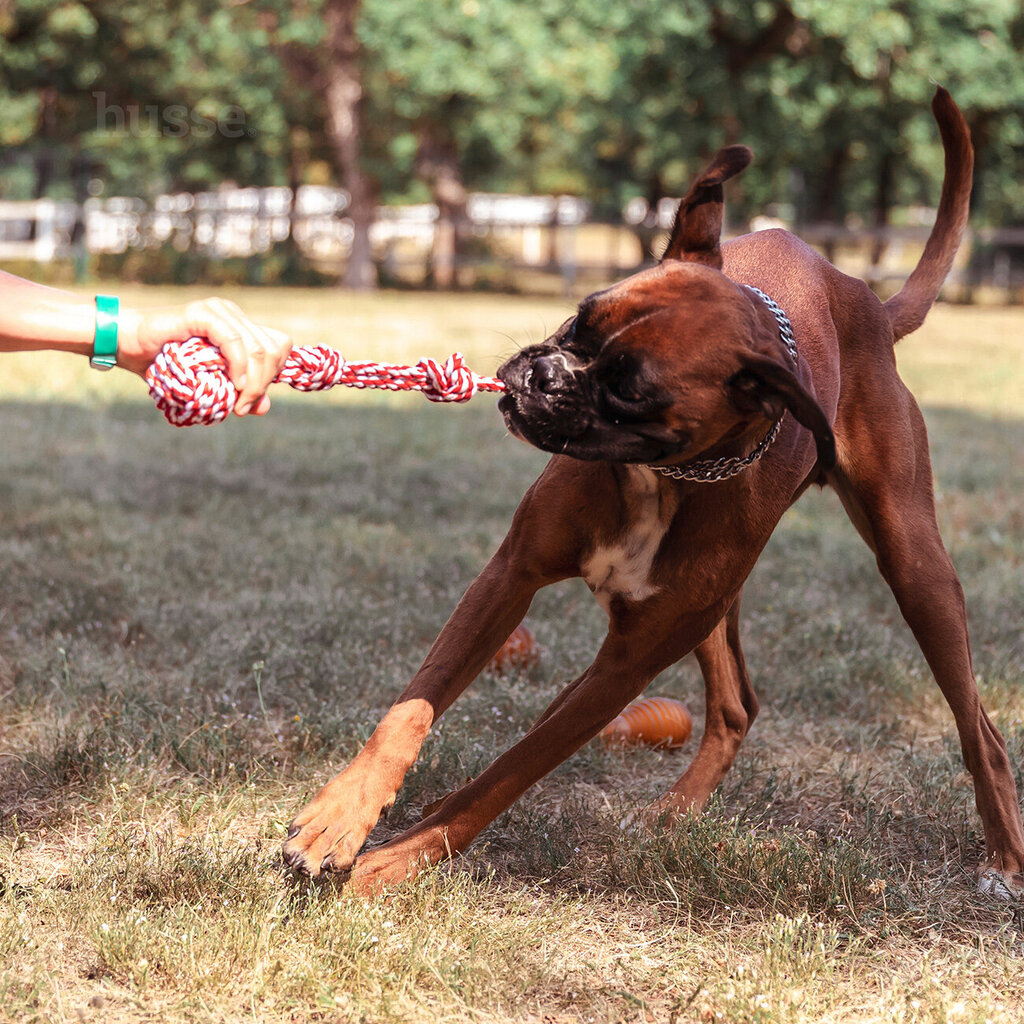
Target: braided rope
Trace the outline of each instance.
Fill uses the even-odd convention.
[[[428,358],[412,366],[370,362],[348,362],[335,350],[320,345],[293,349],[276,380],[302,391],[326,390],[337,385],[398,391],[422,391],[429,400],[437,402],[466,402],[478,392],[499,392],[504,390],[504,383],[494,378],[477,375],[466,366],[462,355],[456,352],[443,362]],[[175,426],[207,425],[223,421],[230,413],[237,399],[237,392],[227,373],[227,365],[218,349],[204,339],[192,338],[184,342],[166,344],[145,374],[150,394],[167,420]]]

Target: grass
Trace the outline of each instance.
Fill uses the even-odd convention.
[[[782,523],[748,585],[744,629],[748,657],[764,710],[709,813],[677,829],[638,830],[630,815],[682,773],[688,754],[586,748],[495,822],[465,857],[375,904],[286,883],[276,861],[284,824],[315,788],[358,749],[498,540],[544,457],[506,439],[490,399],[455,408],[351,392],[277,398],[270,419],[178,432],[162,423],[134,378],[93,374],[67,357],[5,356],[0,418],[0,1019],[27,1021],[580,1021],[1019,1021],[1024,998],[1024,917],[974,894],[971,873],[981,853],[980,827],[948,712],[865,549],[829,494],[808,494]],[[900,350],[902,371],[926,407],[938,481],[940,522],[967,591],[980,689],[1019,766],[1024,766],[1024,518],[1019,500],[1024,482],[1024,320],[1014,311],[941,308]],[[402,360],[459,349],[484,373],[519,343],[544,337],[568,312],[564,302],[497,298],[265,291],[236,295],[252,313],[354,356]],[[578,580],[541,593],[528,616],[544,652],[539,666],[517,677],[482,676],[433,733],[380,838],[415,820],[422,805],[476,772],[518,736],[564,681],[587,664],[602,634],[603,615]],[[651,689],[684,697],[700,724],[701,679],[690,660],[659,677]],[[185,292],[163,289],[133,294],[139,302],[177,301]]]

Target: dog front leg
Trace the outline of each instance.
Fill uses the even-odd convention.
[[[329,782],[292,821],[282,853],[287,865],[313,877],[326,870],[347,871],[383,810],[390,807],[431,726],[473,680],[524,616],[537,589],[549,580],[522,569],[523,559],[513,557],[507,541],[466,593],[432,647],[419,671],[374,731],[366,745],[347,768]]]
[[[759,704],[748,674],[739,639],[739,597],[726,616],[695,650],[705,682],[706,702],[705,728],[697,755],[684,774],[655,805],[655,810],[676,813],[700,810],[731,767],[741,744],[759,710]]]
[[[565,689],[523,738],[468,784],[447,796],[433,812],[397,838],[357,858],[348,884],[361,893],[375,892],[384,885],[402,882],[416,874],[421,867],[439,862],[465,849],[481,830],[539,780],[596,735],[626,704],[640,693],[657,674],[693,648],[722,614],[721,606],[706,616],[694,617],[669,629],[640,628],[610,633],[592,666]]]

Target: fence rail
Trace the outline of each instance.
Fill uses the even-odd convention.
[[[294,194],[287,188],[226,188],[208,192],[159,195],[149,202],[132,196],[88,200],[84,204],[46,199],[24,202],[0,201],[0,260],[47,262],[88,254],[114,254],[169,249],[216,259],[259,258],[290,239],[305,257],[328,270],[341,267],[348,254],[354,232],[346,214],[350,196],[340,189],[302,185]],[[455,272],[478,273],[484,267],[554,275],[568,291],[581,279],[618,277],[650,262],[674,214],[675,200],[664,200],[652,209],[641,199],[628,203],[619,222],[595,221],[586,202],[574,197],[508,195],[471,193],[463,221],[454,226],[460,239],[455,260]],[[916,262],[930,229],[926,222],[914,226],[873,229],[804,224],[797,232],[842,268],[880,287],[898,286]],[[429,274],[441,218],[436,205],[380,206],[370,234],[376,260],[390,278],[415,280]],[[974,230],[949,282],[967,296],[977,287],[994,287],[1016,302],[1024,296],[1024,227]],[[759,217],[750,227],[788,226]]]

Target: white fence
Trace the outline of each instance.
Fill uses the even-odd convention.
[[[46,199],[25,202],[0,201],[0,260],[20,260],[47,262],[67,254],[76,218],[76,204]]]
[[[354,229],[345,215],[350,199],[344,190],[304,185],[293,194],[288,188],[224,188],[208,192],[158,195],[151,202],[131,197],[93,198],[82,204],[47,199],[24,202],[0,201],[0,261],[53,261],[80,253],[113,254],[170,247],[215,258],[258,257],[291,236],[305,256],[324,265],[339,265],[349,253]],[[593,224],[588,203],[577,198],[473,193],[468,198],[465,227],[472,238],[487,238],[490,262],[513,268],[556,270],[570,287],[578,272],[610,278],[635,268],[647,258],[638,239],[648,243],[671,226],[677,201],[665,198],[652,209],[642,198],[628,203],[617,226]],[[926,211],[919,211],[918,225],[880,230],[848,229],[833,225],[808,225],[799,233],[848,272],[885,287],[903,280],[917,259],[929,230]],[[388,271],[427,267],[440,221],[436,205],[379,206],[370,237],[377,257]],[[968,240],[977,251],[969,266],[963,257],[950,280],[956,286],[991,285],[1018,299],[1024,286],[1024,228],[978,229]],[[460,266],[482,262],[480,254],[460,257]],[[754,228],[772,225],[755,221]]]
[[[348,254],[353,232],[351,223],[344,215],[350,199],[344,190],[302,185],[293,196],[289,188],[227,188],[209,192],[158,195],[151,203],[131,196],[87,200],[80,209],[71,201],[0,202],[0,259],[44,261],[71,256],[76,222],[82,222],[84,248],[90,253],[117,253],[169,245],[180,251],[194,250],[218,258],[259,256],[292,235],[302,251],[313,258],[338,259]],[[570,197],[470,194],[467,210],[474,233],[505,233],[552,225],[567,226],[581,224],[590,212],[587,202]],[[430,248],[439,219],[438,208],[431,204],[380,207],[370,235],[374,245],[385,248],[400,241]],[[534,262],[540,262],[540,247],[535,238],[523,241],[524,257],[535,254]]]

